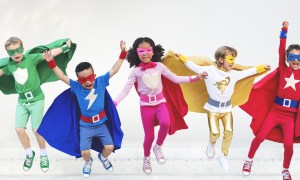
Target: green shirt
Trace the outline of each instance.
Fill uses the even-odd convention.
[[[33,91],[40,88],[40,80],[37,69],[36,68],[37,64],[44,60],[43,59],[42,53],[38,53],[36,54],[30,54],[24,55],[23,60],[22,58],[21,62],[17,63],[16,62],[11,60],[10,63],[2,68],[4,74],[7,75],[13,75],[13,76],[15,80],[15,85],[16,91],[20,94],[26,93],[30,91],[35,92]],[[38,93],[34,94],[33,98],[29,99],[19,97],[18,101],[22,103],[25,102],[33,102],[39,100],[44,99],[44,95],[42,91],[38,91]]]

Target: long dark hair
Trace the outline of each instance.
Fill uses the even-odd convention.
[[[155,45],[154,41],[150,38],[146,37],[139,37],[141,38],[137,38],[133,44],[133,47],[129,49],[127,55],[127,59],[130,65],[130,68],[134,66],[138,66],[141,62],[139,58],[136,50],[138,47],[140,43],[146,42],[150,44],[153,49],[153,53],[154,53],[152,57],[151,61],[156,62],[161,62],[161,58],[163,57],[165,49],[160,45],[161,44]]]

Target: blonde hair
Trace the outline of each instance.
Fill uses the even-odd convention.
[[[22,40],[20,38],[16,37],[11,37],[6,41],[4,47],[5,45],[5,49],[7,49],[7,47],[10,47],[8,46],[16,44],[20,43],[18,44],[23,45]]]
[[[219,58],[225,58],[226,55],[230,54],[234,57],[237,57],[237,50],[234,48],[227,46],[222,46],[218,48],[215,52],[214,56],[216,61],[215,63],[216,63],[218,67],[222,67],[222,63],[219,60]]]

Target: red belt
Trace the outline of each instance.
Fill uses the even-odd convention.
[[[94,116],[90,117],[86,117],[82,115],[81,114],[81,119],[83,122],[90,123],[95,123],[99,121],[103,118],[104,118],[106,114],[104,110],[103,109],[100,113]]]

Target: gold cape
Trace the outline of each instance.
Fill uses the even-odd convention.
[[[180,84],[185,99],[188,105],[188,110],[192,112],[207,113],[207,111],[203,108],[205,104],[208,100],[208,94],[204,80],[201,80],[196,82]],[[264,73],[256,74],[238,81],[235,86],[234,92],[231,99],[232,107],[241,105],[247,102],[255,78],[267,72],[267,71],[262,72]],[[163,64],[168,67],[171,71],[177,75],[182,76],[187,76],[196,75],[196,73],[188,69],[171,50],[164,57],[162,61]],[[209,58],[201,56],[188,56],[187,59],[200,66],[204,66],[215,65]],[[239,70],[245,70],[254,66],[246,66],[235,64],[232,69]]]

